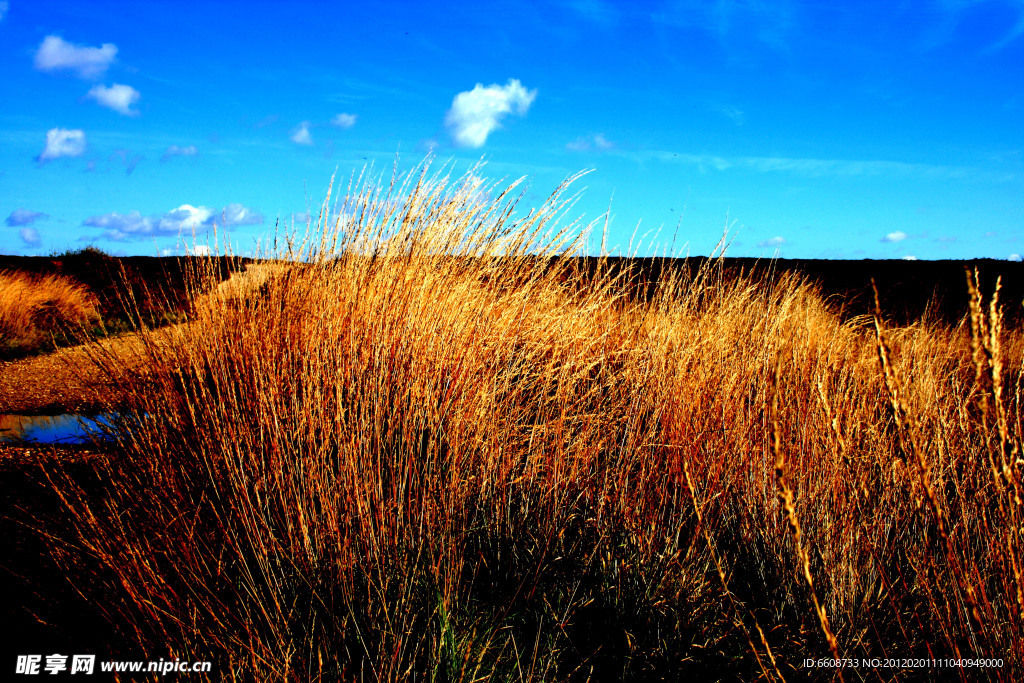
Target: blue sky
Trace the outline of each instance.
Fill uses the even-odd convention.
[[[429,151],[460,173],[482,158],[488,180],[529,178],[523,214],[575,171],[594,169],[575,185],[585,191],[571,214],[591,221],[611,206],[610,243],[626,249],[634,232],[646,238],[640,253],[675,245],[676,254],[708,254],[730,225],[730,255],[803,258],[1015,258],[1024,250],[1024,0],[922,0],[843,3],[721,0],[612,3],[601,0],[444,3],[212,2],[0,0],[0,253],[48,254],[93,244],[113,253],[150,255],[179,251],[194,227],[202,243],[213,222],[243,254],[283,222],[321,203],[333,173],[344,179],[370,162],[388,172],[398,153],[400,168],[412,169]]]

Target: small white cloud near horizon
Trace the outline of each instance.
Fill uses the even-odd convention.
[[[331,118],[331,124],[342,129],[348,129],[352,127],[357,123],[358,115],[347,113],[340,113]]]
[[[1007,260],[1011,261],[1018,262],[1024,261],[1024,257],[1020,254],[1016,253],[1013,253],[1009,255]]]
[[[5,224],[9,227],[15,227],[28,226],[32,225],[35,221],[48,218],[48,214],[28,210],[19,208],[12,211],[6,219]]]
[[[138,116],[140,112],[131,107],[140,99],[141,94],[131,86],[115,83],[110,86],[96,85],[90,89],[86,96],[94,100],[100,105],[111,109],[123,115],[133,117]]]
[[[34,248],[41,246],[41,238],[37,229],[29,227],[20,228],[19,237],[25,246]]]
[[[198,154],[198,150],[196,146],[192,145],[181,147],[177,145],[170,145],[160,158],[160,162],[166,162],[172,158],[179,156],[194,156]]]
[[[47,131],[46,144],[43,151],[35,158],[40,164],[62,157],[78,157],[85,151],[86,139],[83,129],[74,129],[54,128]]]
[[[213,253],[211,249],[208,245],[196,244],[190,247],[186,246],[186,250],[189,255],[196,256],[209,256]]]
[[[45,37],[35,54],[35,66],[37,70],[49,72],[64,70],[76,72],[79,77],[92,80],[101,77],[116,57],[117,46],[108,42],[97,48],[81,46],[68,42],[55,35],[50,35]]]
[[[312,145],[313,143],[312,137],[310,131],[310,121],[303,121],[291,134],[290,139],[293,143],[304,145]]]
[[[486,87],[478,82],[473,90],[458,93],[454,98],[452,104],[445,117],[445,122],[457,146],[478,148],[484,145],[490,133],[500,127],[500,120],[510,112],[523,117],[537,96],[537,91],[524,88],[518,79],[510,79],[504,87],[494,84]]]
[[[168,212],[160,219],[159,226],[162,231],[169,232],[177,232],[183,230],[196,230],[203,227],[212,226],[215,219],[216,213],[214,209],[203,206],[195,206],[188,204],[184,204]]]
[[[757,246],[763,248],[777,248],[782,246],[786,241],[782,236],[776,236],[769,239],[759,241]]]
[[[903,255],[902,260],[907,261],[917,261],[919,260],[916,256],[908,254],[908,255]]]
[[[901,231],[894,231],[884,236],[880,241],[887,243],[893,243],[902,241],[907,239],[908,235]]]

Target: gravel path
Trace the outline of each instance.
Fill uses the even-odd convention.
[[[32,415],[97,412],[112,399],[117,400],[117,387],[114,379],[104,374],[95,360],[97,354],[115,353],[119,370],[134,371],[142,367],[142,342],[135,334],[104,340],[96,344],[61,349],[49,354],[12,361],[0,362],[0,414]],[[21,445],[0,443],[0,473],[50,461],[64,464],[88,460],[102,455],[93,447],[86,445]],[[176,327],[163,329],[150,333],[162,336],[174,333]]]
[[[88,345],[61,349],[49,354],[12,361],[0,362],[0,414],[53,414],[91,412],[108,402],[118,390],[113,379],[105,375],[94,359],[100,354],[112,354],[116,356],[118,369],[134,372],[143,367],[142,342],[134,333]],[[181,326],[175,326],[151,332],[159,338],[176,333]]]

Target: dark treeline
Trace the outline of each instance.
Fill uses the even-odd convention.
[[[930,320],[957,325],[968,314],[968,292],[965,269],[978,270],[982,293],[988,298],[993,293],[997,278],[1001,278],[1000,296],[1008,325],[1024,321],[1024,263],[987,259],[963,261],[845,260],[722,258],[720,262],[722,275],[727,279],[747,274],[757,280],[771,281],[784,272],[796,272],[820,286],[821,292],[843,319],[874,313],[873,279],[877,286],[883,315],[891,324],[906,325],[927,316]],[[643,258],[608,258],[607,267],[611,273],[620,274],[625,269],[631,295],[650,297],[660,279],[673,270],[687,271],[691,276],[708,263],[707,257],[692,257],[688,259]],[[600,260],[595,257],[581,257],[579,271],[593,274]]]
[[[724,258],[719,260],[723,278],[745,275],[770,282],[784,272],[797,272],[820,286],[823,295],[843,319],[874,313],[873,279],[877,285],[883,314],[891,324],[907,325],[926,316],[931,320],[957,326],[969,311],[965,269],[978,270],[983,294],[990,298],[998,277],[1002,282],[1000,297],[1008,324],[1024,322],[1024,263],[990,259],[925,261],[883,260],[839,260]],[[187,308],[186,282],[201,257],[113,257],[94,249],[47,257],[0,256],[0,268],[38,273],[62,273],[85,283],[100,299],[104,315],[122,317],[125,285],[142,309],[159,293],[173,309]],[[691,257],[687,259],[610,257],[605,261],[609,275],[623,275],[623,283],[631,296],[650,297],[662,276],[674,270],[692,275],[708,263],[708,257]],[[575,257],[572,269],[580,278],[594,277],[600,260],[596,257]],[[222,280],[251,260],[217,256],[213,261]]]

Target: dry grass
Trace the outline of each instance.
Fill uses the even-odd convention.
[[[37,275],[14,271],[0,271],[0,355],[21,355],[49,346],[54,339],[98,322],[99,316],[96,297],[83,285],[70,278],[59,275]]]
[[[565,190],[525,218],[514,218],[512,191],[423,175],[404,187],[352,187],[342,206],[322,213],[319,230],[290,243],[254,289],[213,292],[171,343],[146,346],[151,376],[122,378],[135,391],[98,493],[53,474],[76,528],[60,554],[72,574],[131,641],[151,654],[213,659],[220,678],[311,680],[620,680],[830,677],[799,668],[804,657],[1001,657],[1003,669],[874,670],[882,678],[1015,678],[1022,671],[1024,612],[1020,565],[1020,385],[1024,335],[1001,327],[998,305],[986,308],[975,286],[972,317],[955,330],[920,324],[901,329],[838,320],[810,285],[787,276],[771,282],[727,281],[713,263],[692,277],[667,276],[650,302],[625,297],[624,276],[581,277],[571,256],[584,244],[577,225],[551,229]],[[116,373],[119,359],[98,354],[97,361]],[[197,271],[196,290],[210,287]]]

